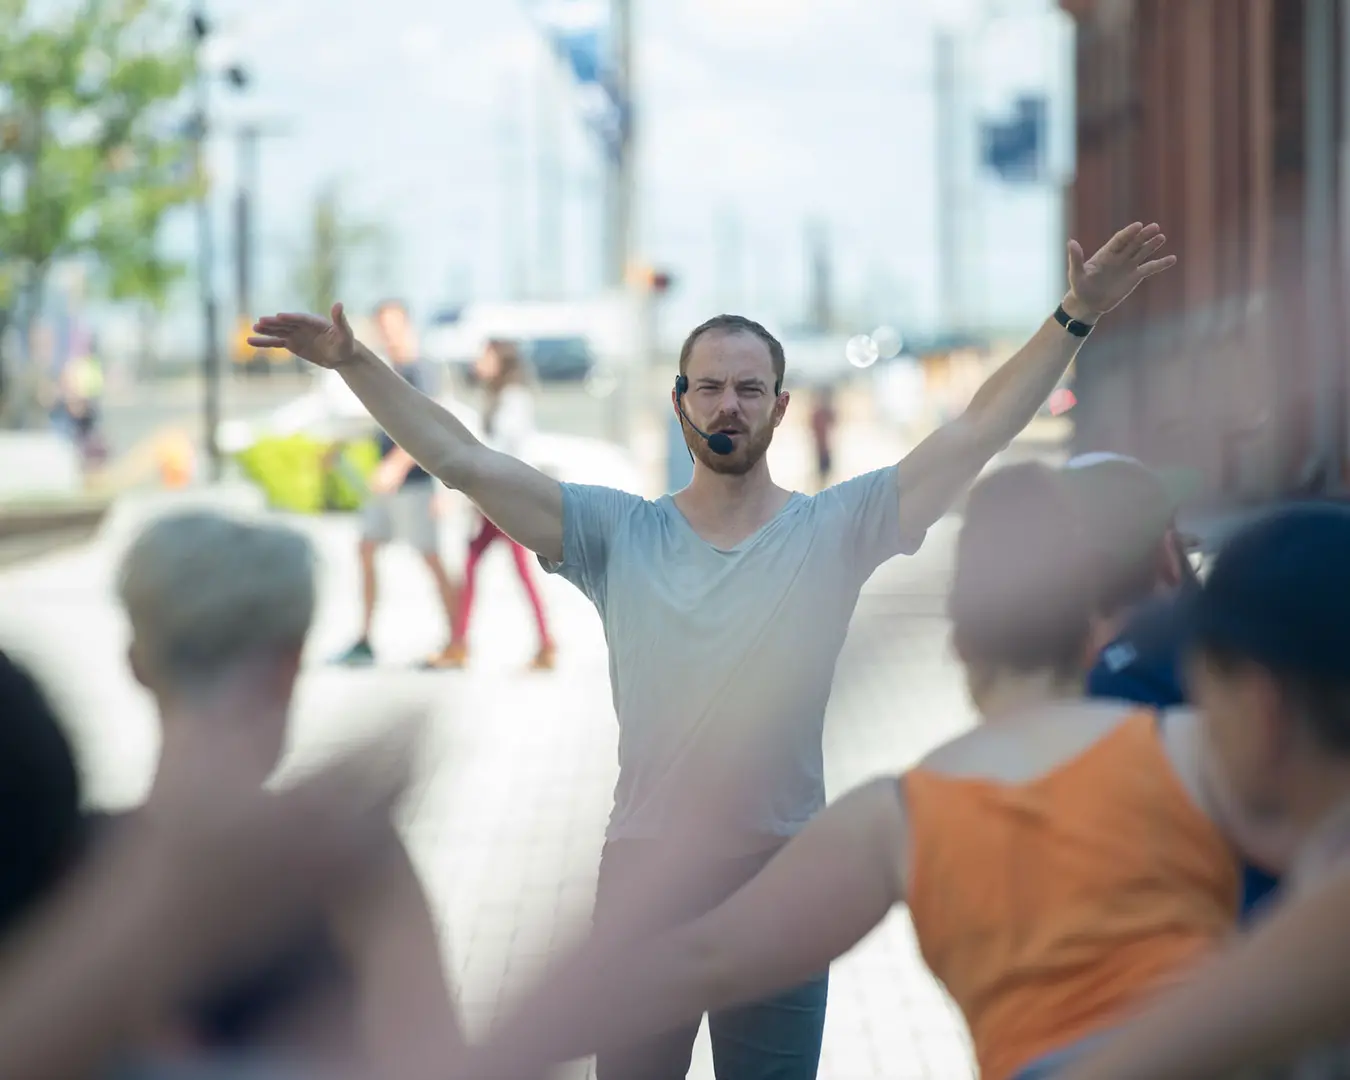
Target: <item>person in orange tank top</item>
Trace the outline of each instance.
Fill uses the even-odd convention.
[[[1064,482],[1053,470],[1030,462],[994,472],[972,490],[958,544],[949,605],[954,643],[982,724],[930,753],[916,768],[863,785],[830,806],[731,899],[700,919],[644,943],[595,936],[548,978],[462,1065],[461,1076],[529,1076],[544,1066],[677,1024],[707,1008],[731,1007],[811,978],[866,937],[898,903],[909,904],[923,957],[957,1002],[972,1032],[980,1074],[987,1080],[1040,1077],[1108,1032],[1157,989],[1184,976],[1233,930],[1239,897],[1238,867],[1224,807],[1206,787],[1199,724],[1188,714],[1167,720],[1131,704],[1084,699],[1081,674],[1093,599],[1089,564]]]
[[[1299,852],[1273,911],[1183,987],[1163,996],[1070,1071],[1071,1080],[1207,1080],[1236,1074],[1319,1080],[1350,1075],[1350,738],[1350,562],[1350,507],[1339,503],[1309,503],[1282,508],[1241,529],[1221,550],[1206,581],[1187,606],[1192,682],[1202,715],[1209,761],[1238,812],[1268,828],[1281,825],[1294,833]]]

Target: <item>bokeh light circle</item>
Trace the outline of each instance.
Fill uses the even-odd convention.
[[[618,389],[618,377],[613,371],[602,367],[595,367],[587,376],[584,384],[586,392],[592,397],[598,399],[605,399],[611,397]]]
[[[889,360],[899,355],[903,348],[903,339],[899,331],[889,325],[883,325],[874,330],[871,336],[877,347],[880,359]]]
[[[862,334],[855,336],[848,341],[845,348],[845,354],[848,361],[852,366],[860,369],[870,367],[878,360],[880,353],[877,343],[870,335]]]

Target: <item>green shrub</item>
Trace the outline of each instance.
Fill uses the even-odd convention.
[[[325,478],[325,504],[330,510],[349,511],[358,509],[365,500],[367,483],[378,466],[380,460],[379,447],[374,439],[365,439],[344,445],[333,467],[327,471]]]
[[[359,506],[365,496],[357,481],[367,479],[378,462],[378,450],[373,439],[346,444],[341,453],[341,466],[329,468],[327,460],[334,444],[303,434],[265,437],[237,455],[236,459],[243,473],[261,488],[272,508],[298,513],[318,513],[326,509],[351,510]]]

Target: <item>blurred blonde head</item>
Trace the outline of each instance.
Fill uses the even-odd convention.
[[[132,543],[119,568],[117,590],[132,629],[131,662],[137,678],[150,690],[161,696],[201,691],[245,662],[271,664],[285,681],[284,693],[288,696],[313,619],[316,601],[315,558],[311,543],[296,530],[264,522],[251,522],[202,509],[165,516],[146,527]]]

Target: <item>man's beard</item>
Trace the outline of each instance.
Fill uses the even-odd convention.
[[[703,437],[692,431],[688,424],[682,425],[685,441],[697,460],[711,471],[725,475],[741,476],[752,470],[764,456],[773,439],[774,429],[773,423],[765,423],[760,430],[740,431],[735,438],[732,454],[721,455],[714,452]],[[715,427],[709,430],[711,434],[719,429]]]

